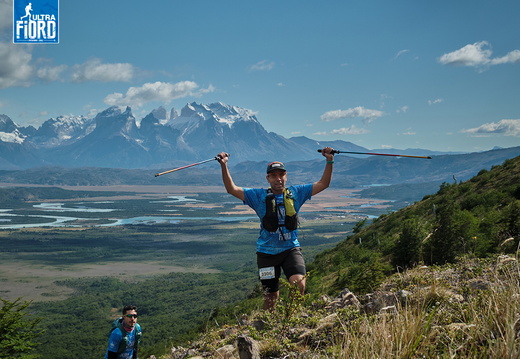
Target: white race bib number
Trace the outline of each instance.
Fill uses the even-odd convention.
[[[268,267],[264,268],[260,268],[259,270],[259,274],[260,280],[264,280],[271,279],[275,278],[275,268],[273,267]]]

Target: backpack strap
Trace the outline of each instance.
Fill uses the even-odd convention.
[[[275,232],[279,227],[278,214],[278,210],[277,212],[278,207],[276,201],[275,195],[272,193],[271,188],[268,188],[266,192],[265,205],[266,203],[266,212],[262,220],[262,225],[267,231],[271,232]]]
[[[119,321],[117,327],[121,331],[122,335],[122,339],[120,342],[117,353],[119,354],[124,352],[126,349],[128,345],[128,334],[129,334],[124,328],[121,321]],[[142,332],[141,327],[137,322],[134,327],[135,334],[135,338],[134,351],[137,351],[142,335]]]
[[[142,335],[142,332],[141,327],[137,322],[134,327],[135,333],[135,343],[134,350],[137,350],[138,346],[139,346]]]
[[[122,340],[120,341],[117,353],[119,354],[124,352],[126,350],[128,342],[128,333],[124,328],[122,324],[122,320],[120,321],[118,321],[118,323],[117,327],[121,332],[122,336]]]

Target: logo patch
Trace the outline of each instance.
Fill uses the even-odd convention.
[[[37,43],[59,43],[59,0],[13,0],[13,43],[18,44]]]

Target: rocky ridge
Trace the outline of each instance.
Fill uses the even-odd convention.
[[[520,271],[517,258],[510,256],[499,256],[493,260],[463,259],[455,264],[438,267],[420,266],[392,276],[373,293],[357,296],[346,288],[334,298],[322,296],[307,304],[296,303],[287,299],[282,299],[274,313],[259,311],[238,315],[235,324],[228,324],[208,330],[195,342],[188,347],[172,347],[170,353],[154,359],[215,358],[239,359],[254,358],[385,358],[392,357],[415,358],[432,357],[433,353],[454,355],[459,358],[485,357],[489,358],[516,357],[520,354]]]

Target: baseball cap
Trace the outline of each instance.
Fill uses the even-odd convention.
[[[275,161],[275,162],[270,163],[267,167],[267,171],[265,172],[269,173],[275,170],[279,170],[286,171],[286,170],[283,163]]]

